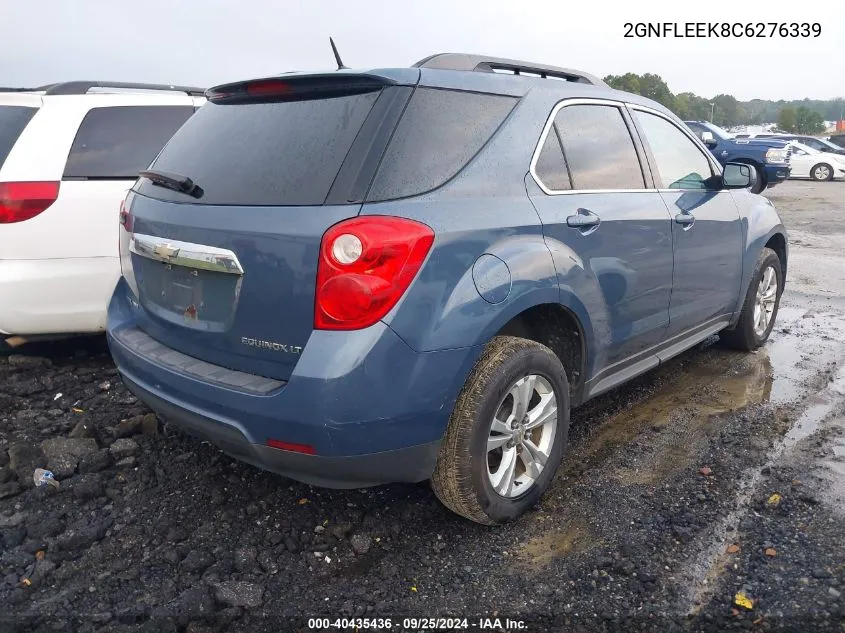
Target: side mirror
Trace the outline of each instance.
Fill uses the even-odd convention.
[[[707,147],[711,147],[717,145],[717,143],[712,133],[707,131],[701,133],[701,139]]]
[[[723,187],[726,189],[747,189],[752,187],[757,184],[757,173],[756,169],[749,165],[741,163],[732,163],[730,162],[725,165],[723,173]]]

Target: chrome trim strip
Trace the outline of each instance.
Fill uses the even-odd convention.
[[[133,234],[129,246],[130,252],[143,257],[168,264],[229,274],[243,275],[244,271],[235,253],[230,250],[209,246],[141,234]]]
[[[539,140],[534,150],[530,164],[529,171],[532,177],[541,190],[548,195],[558,195],[592,193],[630,193],[636,191],[649,191],[649,189],[625,190],[618,189],[612,190],[552,190],[546,187],[536,173],[536,167],[540,153],[553,124],[556,116],[561,109],[569,105],[581,105],[585,104],[608,105],[621,108],[625,106],[624,102],[597,98],[574,98],[561,101],[554,106],[544,126]]]
[[[718,175],[722,173],[721,165],[716,161],[712,154],[692,132],[681,128],[663,113],[650,107],[632,103],[598,98],[574,98],[563,100],[557,103],[550,114],[545,124],[539,140],[532,155],[529,172],[537,185],[544,193],[551,196],[562,195],[608,193],[639,193],[661,191],[707,191],[699,189],[659,189],[655,188],[627,189],[591,189],[551,190],[543,184],[536,172],[536,166],[538,162],[540,153],[555,119],[560,110],[564,107],[571,105],[597,104],[645,111],[659,116],[672,124],[693,141],[696,146],[705,153],[705,157]]]

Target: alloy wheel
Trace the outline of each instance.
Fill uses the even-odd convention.
[[[763,337],[767,331],[773,315],[777,298],[778,284],[776,272],[772,266],[767,266],[763,273],[757,289],[753,318],[754,330],[755,334],[759,337]]]
[[[534,485],[545,467],[554,444],[558,418],[558,403],[553,389],[548,379],[536,374],[531,374],[516,381],[511,387],[498,407],[492,421],[487,441],[487,466],[489,482],[497,494],[506,498],[514,498],[523,495]]]

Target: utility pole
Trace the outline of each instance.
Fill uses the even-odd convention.
[[[711,107],[710,122],[713,123],[714,114],[714,110],[715,102],[712,102],[710,103]]]

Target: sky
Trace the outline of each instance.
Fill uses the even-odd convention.
[[[653,72],[662,76],[674,93],[690,91],[707,98],[723,92],[741,99],[845,98],[845,8],[831,0],[802,1],[701,0],[697,2],[553,0],[512,1],[407,0],[0,0],[0,86],[31,86],[76,79],[87,79],[195,85],[205,88],[220,83],[293,71],[327,70],[334,67],[328,36],[334,37],[346,66],[364,68],[407,66],[435,52],[465,52],[507,57],[579,69],[598,75]],[[821,36],[813,38],[624,38],[625,23],[670,22],[764,23],[820,23]]]

